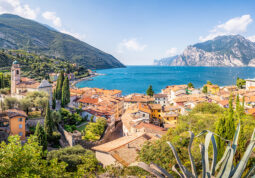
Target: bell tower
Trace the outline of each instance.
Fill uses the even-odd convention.
[[[20,84],[20,73],[21,69],[19,64],[18,61],[15,60],[12,65],[11,70],[11,94],[15,94],[16,92],[16,86],[19,82]]]

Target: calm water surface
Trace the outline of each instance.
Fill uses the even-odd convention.
[[[255,78],[255,68],[251,67],[183,67],[161,66],[129,66],[126,68],[106,69],[102,70],[97,70],[98,73],[106,74],[106,75],[94,77],[92,81],[83,81],[76,84],[76,86],[80,88],[85,87],[94,87],[108,89],[117,89],[122,90],[124,96],[131,93],[145,93],[145,92],[149,85],[152,85],[155,92],[159,92],[168,85],[172,85],[185,84],[192,82],[196,88],[200,88],[204,85],[208,79],[212,82],[221,86],[236,84],[235,83],[237,77],[244,78]]]

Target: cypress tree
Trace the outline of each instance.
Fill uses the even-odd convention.
[[[55,109],[56,107],[56,88],[53,92],[52,103],[52,109]]]
[[[225,124],[226,120],[225,116],[222,116],[219,120],[216,127],[216,134],[224,138],[225,136],[226,131]],[[224,153],[225,149],[225,141],[221,139],[218,137],[216,137],[217,151],[218,149],[217,159],[220,160]]]
[[[47,136],[48,137],[52,136],[53,130],[53,121],[51,117],[49,102],[48,101],[46,108],[46,113],[44,121],[44,130]]]
[[[69,85],[69,81],[68,76],[66,76],[64,81],[62,89],[62,93],[61,106],[64,107],[70,102],[70,94]]]
[[[239,96],[239,94],[237,94],[236,99],[236,113],[238,118],[240,119],[241,109],[240,101]]]
[[[45,132],[43,128],[40,124],[39,121],[36,126],[36,129],[34,134],[37,136],[37,140],[40,146],[41,145],[43,148],[43,150],[46,150],[47,148],[47,143],[48,145],[47,141],[47,137]]]
[[[62,89],[64,78],[64,73],[62,70],[59,76],[58,75],[56,90],[56,99],[61,100],[62,96]]]
[[[228,118],[227,116],[226,122],[226,126],[225,124],[226,130],[226,136],[225,138],[229,140],[232,140],[234,136],[235,132],[235,127],[234,116],[233,103],[233,99],[232,94],[229,99]]]
[[[153,96],[154,95],[154,91],[153,90],[152,85],[150,85],[146,92],[147,95],[149,96]]]

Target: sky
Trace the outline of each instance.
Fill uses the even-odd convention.
[[[10,13],[19,15],[51,26],[61,32],[69,34],[99,49],[111,54],[126,65],[152,65],[154,59],[158,59],[173,56],[177,54],[181,54],[186,47],[190,45],[212,39],[217,36],[241,34],[250,40],[255,42],[255,1],[253,0],[188,0],[120,0],[45,0],[41,1],[37,0],[0,0],[0,14],[5,13]]]

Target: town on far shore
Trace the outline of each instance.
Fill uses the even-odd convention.
[[[182,115],[186,115],[198,104],[207,102],[216,104],[223,108],[229,108],[229,98],[235,99],[238,95],[246,113],[255,117],[255,79],[237,79],[236,85],[221,87],[208,81],[202,88],[194,88],[192,83],[180,85],[170,85],[162,89],[160,93],[154,93],[153,86],[149,86],[145,94],[134,93],[126,96],[122,96],[122,91],[117,89],[111,90],[96,88],[76,88],[75,83],[82,80],[86,80],[98,74],[89,69],[89,75],[85,78],[76,80],[74,73],[50,73],[48,79],[44,79],[39,82],[37,80],[26,77],[22,77],[22,72],[21,67],[18,61],[14,61],[11,68],[10,79],[5,75],[0,76],[0,141],[7,141],[8,135],[19,135],[22,142],[26,142],[29,135],[34,134],[37,124],[47,129],[49,117],[55,125],[45,131],[54,138],[46,146],[48,151],[70,146],[81,145],[85,148],[90,149],[94,151],[98,160],[104,166],[112,165],[116,163],[123,166],[128,166],[135,162],[137,157],[138,152],[146,141],[156,140],[160,138],[170,130],[174,129],[178,123],[178,118]]]

